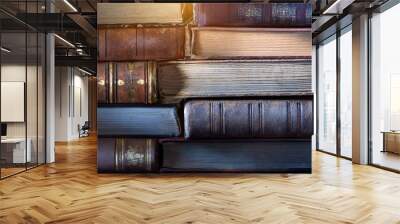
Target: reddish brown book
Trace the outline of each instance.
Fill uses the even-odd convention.
[[[181,59],[185,57],[185,28],[181,26],[174,27],[129,27],[125,28],[121,27],[117,28],[98,28],[98,56],[100,61],[121,61],[144,60],[160,60]]]
[[[238,28],[216,27],[197,27],[192,29],[192,45],[191,52],[192,58],[199,59],[218,59],[241,58],[278,58],[311,57],[312,45],[311,30],[308,28]]]
[[[203,3],[194,5],[195,19],[196,26],[220,26],[243,27],[311,27],[311,23],[312,11],[311,4],[297,3]]]
[[[152,103],[156,101],[156,83],[155,79],[156,73],[155,71],[156,67],[155,63],[149,62],[137,62],[133,63],[98,63],[98,103]]]
[[[113,3],[98,3],[97,8],[97,23],[100,24],[180,24],[185,23],[191,20],[193,11],[192,4],[176,3],[154,3],[150,4],[146,3],[137,3],[133,4],[129,3],[121,3],[117,4]]]

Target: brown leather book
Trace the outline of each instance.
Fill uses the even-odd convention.
[[[98,63],[97,75],[98,83],[98,103],[154,103],[157,99],[156,95],[157,91],[156,86],[156,66],[154,62],[136,62],[126,63],[123,62],[119,63]]]
[[[181,59],[185,57],[185,27],[181,26],[176,26],[172,27],[114,27],[98,28],[98,61],[121,61],[144,60],[162,60]]]
[[[99,173],[116,172],[134,173],[151,172],[158,171],[159,167],[158,148],[158,144],[156,139],[134,138],[98,138],[97,168]]]
[[[194,27],[192,30],[192,58],[197,59],[218,59],[241,58],[276,58],[311,57],[312,47],[312,37],[310,28],[235,28],[213,27]]]
[[[98,3],[97,6],[97,20],[98,24],[157,24],[161,23],[166,24],[178,24],[188,22],[191,20],[193,12],[192,4],[173,3],[154,3],[150,4],[146,3],[137,3],[133,4],[129,3],[121,3],[117,4],[113,3]]]
[[[194,4],[195,22],[197,26],[209,26],[252,27],[311,27],[311,23],[312,11],[311,4],[297,3],[202,3],[200,4]]]
[[[310,138],[313,133],[313,104],[312,97],[305,97],[301,99],[274,99],[252,100],[238,99],[210,100],[195,100],[189,101],[185,104],[184,110],[185,137],[189,139],[226,139],[249,138]]]
[[[311,63],[311,59],[281,59],[267,60],[204,60],[182,61],[162,62],[158,63],[158,84],[160,101],[164,103],[175,103],[187,98],[235,97],[256,96],[260,97],[265,96],[287,96],[312,95]]]

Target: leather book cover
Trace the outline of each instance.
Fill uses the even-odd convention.
[[[106,63],[98,63],[97,66],[97,102],[100,103],[105,103],[109,102],[108,96],[109,88],[110,84],[109,86],[108,69],[108,64]]]
[[[159,105],[102,105],[97,108],[97,132],[98,136],[119,136],[142,137],[176,137],[180,135],[181,131],[177,110],[175,106]]]
[[[195,22],[197,26],[212,26],[235,27],[311,27],[311,23],[312,11],[311,4],[299,3],[211,3],[201,3],[199,4],[194,4],[194,12]]]
[[[271,60],[204,60],[182,61],[164,62],[158,63],[158,74],[159,100],[163,103],[176,103],[186,98],[238,97],[255,96],[261,97],[266,96],[277,96],[282,95],[286,96],[307,95],[312,95],[311,59],[275,59]]]
[[[158,27],[102,27],[98,28],[98,61],[122,61],[145,60],[166,60],[183,59],[185,56],[185,26],[166,27],[160,26]]]
[[[160,172],[272,172],[295,173],[311,173],[311,140],[267,140],[253,141],[248,139],[234,140],[229,140],[193,140],[189,142],[166,142],[162,144],[162,159]]]
[[[189,101],[185,104],[184,109],[185,138],[190,139],[224,139],[247,138],[310,138],[313,133],[313,105],[312,98],[306,99],[275,99],[253,100],[195,100]]]
[[[154,103],[156,100],[156,95],[157,91],[156,86],[156,66],[154,62],[134,62],[128,63],[123,62],[119,63],[98,63],[97,75],[98,81],[98,103]]]
[[[158,147],[157,139],[139,138],[98,138],[98,143],[97,166],[98,172],[103,173],[112,172],[133,173],[154,172],[158,172],[159,168]]]
[[[193,13],[192,4],[172,3],[166,3],[162,4],[158,3],[154,3],[150,4],[146,3],[137,3],[133,4],[129,3],[121,3],[117,4],[113,3],[98,3],[97,6],[98,15],[97,20],[98,24],[160,24],[158,23],[167,24],[178,24],[185,23],[189,22],[192,18]]]
[[[193,59],[231,59],[242,58],[283,58],[306,57],[311,57],[312,51],[312,37],[310,28],[237,28],[215,27],[192,27],[192,42],[191,54]]]

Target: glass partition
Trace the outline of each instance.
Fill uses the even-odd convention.
[[[4,178],[37,166],[45,162],[45,60],[46,56],[45,49],[46,40],[44,34],[14,17],[12,13],[5,13],[1,10],[0,15],[0,40],[1,54],[0,61],[1,103],[0,108],[1,114],[0,118],[1,122],[0,165],[0,178]],[[36,13],[43,10],[43,2],[37,1],[1,1],[0,6],[2,9],[15,10],[15,14],[19,17],[23,16],[27,13]]]
[[[26,37],[26,32],[16,32],[4,33],[1,34],[1,45],[2,49],[1,64],[1,122],[2,126],[1,149],[1,175],[4,177],[26,170],[26,162],[30,162],[31,152],[27,143],[26,107],[26,80],[27,69],[26,62],[27,58]]]

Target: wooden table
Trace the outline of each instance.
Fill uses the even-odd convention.
[[[385,132],[381,132],[383,133],[383,152],[390,152],[398,154],[400,154],[400,131],[389,131]]]
[[[1,139],[2,151],[2,156],[7,162],[17,164],[28,162],[31,162],[31,143],[32,143],[30,138],[27,139],[23,138],[4,138],[6,139]],[[26,150],[25,149],[25,145],[27,145]],[[25,143],[27,142],[28,144]]]

